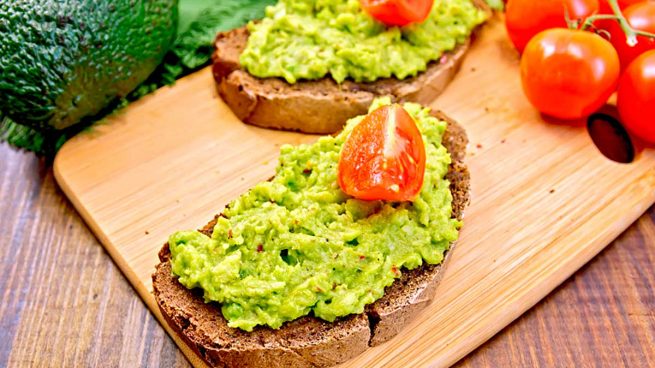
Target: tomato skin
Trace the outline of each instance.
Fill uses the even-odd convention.
[[[605,104],[617,85],[620,67],[617,53],[608,41],[591,32],[556,28],[541,32],[528,43],[521,59],[520,69],[523,89],[529,101],[543,114],[564,120],[573,120],[588,116]]]
[[[342,148],[338,168],[338,184],[345,193],[359,199],[368,200],[409,201],[415,199],[422,189],[425,171],[426,158],[425,147],[422,136],[413,119],[401,105],[388,105],[379,108],[369,114],[353,129]]]
[[[609,4],[608,0],[599,0],[599,14],[606,14],[615,15]],[[609,20],[597,20],[594,24],[596,28],[601,29],[608,30],[616,21],[607,19]],[[618,0],[619,8],[623,11],[628,7],[634,4],[641,3],[649,0]]]
[[[568,11],[569,16],[572,20],[583,19],[598,11],[599,5],[597,0],[509,0],[506,5],[505,20],[506,28],[512,42],[519,52],[523,52],[524,48],[533,36],[544,30],[552,28],[567,28],[566,19],[566,11]]]
[[[600,0],[599,3],[599,14],[613,14],[613,12],[607,0]],[[621,10],[623,10],[632,5],[635,4],[643,2],[648,0],[618,0],[618,4]]]
[[[434,4],[434,0],[360,0],[360,4],[364,10],[377,20],[388,26],[405,26],[412,23],[419,23],[424,21],[428,16]]]
[[[646,51],[655,49],[655,39],[642,36],[637,37],[638,43],[632,47],[627,44],[626,36],[617,21],[608,20],[606,24],[606,29],[611,35],[610,41],[618,52],[622,69],[624,69],[637,57]],[[637,30],[653,33],[655,33],[655,2],[647,1],[627,7],[623,12],[630,25]]]
[[[630,132],[650,145],[655,145],[655,50],[651,50],[639,56],[627,67],[620,80],[619,84],[617,100],[617,106],[622,121],[626,127]]]

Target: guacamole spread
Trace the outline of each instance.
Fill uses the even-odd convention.
[[[363,11],[358,0],[280,0],[276,5],[267,8],[265,18],[258,22],[251,22],[248,27],[250,34],[246,48],[241,56],[240,61],[250,74],[259,77],[282,77],[290,84],[302,79],[311,80],[330,76],[339,83],[348,78],[358,82],[371,82],[377,79],[393,77],[402,79],[416,75],[427,68],[428,63],[439,59],[444,53],[453,49],[468,38],[473,29],[486,20],[486,13],[475,6],[471,0],[436,0],[429,16],[424,22],[403,27],[387,27]]]
[[[205,300],[221,303],[223,314],[229,325],[249,331],[259,324],[279,328],[283,323],[311,313],[324,320],[333,321],[338,317],[363,312],[365,306],[382,297],[385,289],[406,269],[414,269],[424,263],[439,264],[450,243],[458,238],[459,221],[451,218],[452,198],[448,181],[444,179],[451,161],[450,154],[440,142],[447,124],[429,115],[429,109],[409,103],[403,106],[415,120],[426,145],[426,171],[422,191],[414,202],[395,203],[357,200],[344,194],[337,183],[337,169],[341,147],[350,132],[364,117],[352,118],[340,135],[321,137],[314,145],[282,146],[275,177],[270,181],[260,183],[228,205],[218,220],[211,237],[196,231],[184,231],[173,234],[169,240],[173,273],[179,277],[179,282],[188,288],[203,288]],[[370,111],[389,102],[388,98],[374,101]]]

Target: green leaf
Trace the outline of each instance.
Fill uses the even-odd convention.
[[[266,6],[274,4],[276,0],[243,0],[239,1],[231,0],[203,0],[198,2],[208,6],[199,12],[193,22],[189,24],[185,31],[179,35],[171,51],[179,60],[184,68],[193,69],[200,67],[208,62],[213,51],[213,42],[218,32],[225,31],[243,26],[250,20],[263,17]],[[196,3],[196,10],[199,8]]]
[[[0,114],[0,141],[4,141],[17,148],[34,152],[40,156],[53,157],[59,148],[63,145],[66,140],[72,136],[68,130],[60,131],[55,130],[45,131],[38,131],[29,127],[19,124],[7,117]]]

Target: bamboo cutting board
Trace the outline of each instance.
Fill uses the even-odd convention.
[[[501,20],[497,18],[487,25],[471,51],[455,81],[433,105],[457,120],[467,129],[471,142],[467,159],[472,177],[472,200],[458,246],[433,303],[396,338],[347,363],[345,367],[369,367],[448,366],[470,352],[527,310],[594,256],[642,214],[655,200],[655,152],[645,151],[629,166],[611,162],[599,153],[584,128],[546,124],[530,106],[521,93],[517,57],[506,39]],[[264,130],[241,124],[217,96],[208,67],[133,105],[119,115],[66,143],[55,160],[55,173],[58,183],[155,315],[162,320],[151,292],[151,275],[158,260],[156,254],[172,231],[201,227],[237,195],[272,175],[280,144],[315,141],[315,136]],[[196,367],[203,365],[173,333],[173,337]]]

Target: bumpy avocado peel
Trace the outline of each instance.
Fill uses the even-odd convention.
[[[64,129],[57,129],[47,124],[33,124],[9,117],[2,108],[2,101],[0,101],[0,141],[4,141],[15,147],[22,148],[50,158],[66,140],[81,131],[86,129],[94,122],[115,111],[163,86],[172,84],[178,79],[208,64],[213,47],[212,43],[216,33],[241,26],[250,20],[263,16],[265,6],[274,4],[276,0],[179,0],[179,21],[177,27],[177,37],[164,57],[163,61],[147,79],[126,96],[113,101],[96,115],[86,117],[76,124]],[[0,0],[0,12],[5,11],[17,4],[8,5],[7,0]],[[1,15],[0,22],[4,21]],[[3,50],[0,44],[0,53]],[[30,0],[31,4],[37,2]],[[0,79],[4,80],[4,74]]]
[[[177,20],[177,0],[155,0],[147,1],[125,0],[77,0],[15,1],[0,1],[0,32],[4,37],[0,47],[0,111],[11,118],[35,129],[64,129],[78,122],[84,117],[97,114],[113,100],[125,96],[148,77],[162,60],[175,36]]]

